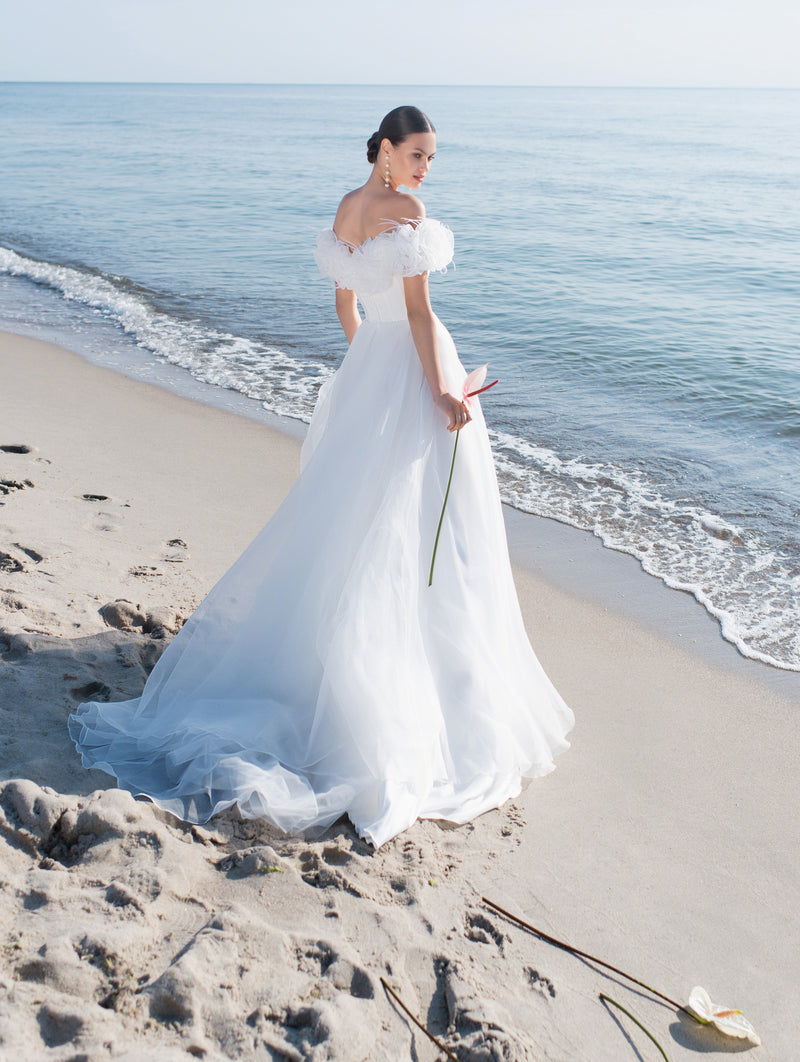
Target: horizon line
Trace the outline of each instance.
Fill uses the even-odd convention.
[[[165,85],[245,87],[310,87],[371,88],[432,88],[517,89],[522,88],[545,89],[610,89],[681,90],[704,91],[734,90],[745,91],[800,91],[800,85],[762,84],[661,84],[639,83],[633,84],[589,83],[475,83],[441,82],[436,83],[386,82],[340,82],[326,81],[314,82],[292,81],[228,81],[162,80],[48,79],[25,78],[21,79],[0,79],[0,85],[136,85],[160,86]]]

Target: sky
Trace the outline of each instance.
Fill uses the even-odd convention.
[[[431,84],[800,87],[800,0],[620,0],[608,4],[591,0],[412,0],[391,4],[384,0],[19,0],[0,0],[0,81],[138,81],[381,84]]]

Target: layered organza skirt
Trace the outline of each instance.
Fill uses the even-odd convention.
[[[432,587],[427,585],[431,554],[455,442],[429,394],[407,321],[364,322],[336,375],[323,387],[303,451],[303,471],[281,508],[205,599],[161,657],[138,700],[83,704],[68,723],[85,766],[108,771],[124,789],[143,794],[183,819],[201,823],[231,804],[292,834],[321,830],[344,814],[376,848],[423,816],[464,822],[518,794],[522,779],[547,773],[572,724],[572,714],[546,677],[527,639],[512,579],[494,467],[479,403],[473,402],[473,422],[462,431]],[[465,375],[448,332],[438,324],[442,362],[452,390],[459,395]]]

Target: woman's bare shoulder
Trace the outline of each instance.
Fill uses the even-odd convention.
[[[400,223],[412,222],[424,219],[426,215],[424,204],[415,196],[409,193],[395,193],[391,200],[391,209],[386,215],[386,219]]]
[[[335,232],[339,238],[356,245],[376,236],[397,224],[413,223],[426,217],[423,203],[411,194],[394,192],[366,193],[362,187],[346,194],[342,199],[337,210],[333,226]]]
[[[354,210],[358,202],[360,189],[356,189],[344,195],[339,204],[336,213],[334,221],[334,229],[342,221],[348,218]]]

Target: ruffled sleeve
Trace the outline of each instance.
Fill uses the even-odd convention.
[[[427,218],[417,222],[398,223],[360,246],[352,247],[339,239],[331,229],[325,229],[318,235],[315,258],[320,271],[334,280],[339,287],[351,289],[364,294],[378,293],[389,287],[394,276],[408,277],[434,271],[444,271],[453,259],[454,239],[450,229],[434,219]]]
[[[314,256],[320,272],[334,280],[339,287],[356,289],[358,280],[363,277],[364,271],[357,248],[353,249],[337,238],[332,228],[328,228],[319,233]]]
[[[452,230],[433,218],[425,218],[415,224],[402,224],[395,230],[396,236],[398,272],[403,276],[413,276],[425,272],[444,271],[453,259],[454,241]]]

